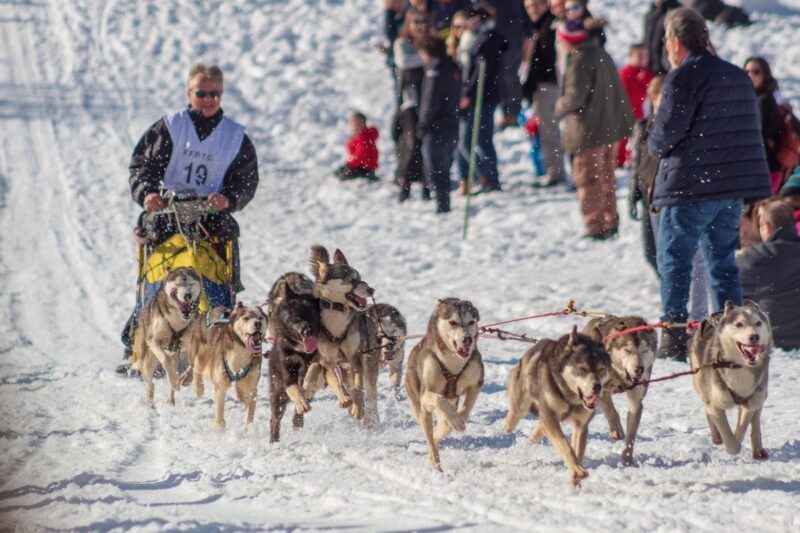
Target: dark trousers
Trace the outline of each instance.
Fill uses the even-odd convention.
[[[475,146],[476,158],[476,175],[485,177],[486,185],[491,189],[500,189],[497,165],[497,156],[493,142],[494,124],[493,116],[496,107],[495,103],[484,103],[481,110],[477,145]],[[459,175],[462,180],[468,179],[470,150],[472,140],[475,106],[473,105],[461,122],[459,137],[458,157]]]
[[[437,212],[448,212],[450,208],[450,172],[458,139],[458,123],[455,119],[451,124],[434,130],[424,135],[422,141],[422,151],[423,159],[427,173],[427,181],[434,190],[437,204]]]
[[[422,157],[420,143],[416,136],[417,116],[416,108],[399,111],[395,119],[394,138],[396,143],[397,167],[395,176],[402,188],[407,190],[412,182],[419,181],[424,181]]]

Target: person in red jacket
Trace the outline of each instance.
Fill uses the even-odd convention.
[[[379,133],[375,127],[368,126],[366,116],[359,112],[354,112],[350,115],[349,122],[353,135],[346,143],[347,154],[347,162],[336,170],[336,175],[342,180],[346,180],[363,177],[371,181],[376,180],[375,170],[378,166],[379,155],[376,143]]]
[[[629,51],[628,61],[619,71],[622,84],[627,94],[636,122],[644,118],[644,103],[647,96],[647,88],[653,78],[653,74],[647,66],[648,62],[648,51],[644,43],[638,43],[631,46]],[[616,166],[620,168],[630,157],[630,153],[627,148],[627,139],[622,139],[617,146]]]

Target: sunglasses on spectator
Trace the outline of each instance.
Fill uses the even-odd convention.
[[[413,24],[418,25],[427,25],[428,23],[429,22],[425,19],[413,19],[412,22]]]
[[[745,71],[748,72],[746,73],[753,75],[758,76],[762,74],[762,71],[759,69],[750,69]]]
[[[565,9],[568,12],[578,12],[582,9],[582,5],[580,4],[571,4],[573,5],[566,6]]]
[[[466,27],[462,24],[455,24],[451,27],[455,30],[460,30],[465,28]]]
[[[223,93],[220,91],[205,91],[199,90],[194,93],[197,98],[203,99],[209,97],[215,99],[219,99]]]

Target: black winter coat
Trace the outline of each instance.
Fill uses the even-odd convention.
[[[652,4],[645,17],[644,26],[644,42],[648,49],[649,54],[648,67],[654,75],[662,75],[667,73],[670,68],[669,63],[664,52],[664,46],[663,39],[665,35],[664,21],[668,12],[673,9],[681,7],[681,3],[677,0],[663,0],[660,5]]]
[[[769,317],[776,346],[785,349],[800,349],[800,290],[800,242],[795,225],[791,224],[777,230],[767,242],[756,244],[744,250],[736,259],[744,295],[756,301]]]
[[[491,29],[484,29],[478,35],[470,51],[470,69],[462,87],[461,95],[470,99],[473,106],[476,102],[480,60],[486,62],[483,104],[497,105],[502,99],[502,90],[501,86],[502,80],[501,62],[502,54],[508,49],[508,43],[502,35]]]
[[[654,191],[653,207],[687,204],[703,201],[742,198],[746,200],[754,200],[770,196],[771,191],[768,171],[761,133],[761,126],[754,89],[750,80],[744,71],[703,49],[690,51],[680,66],[668,74],[665,80],[661,103],[647,142],[648,149],[660,160]]]
[[[777,153],[780,146],[780,142],[783,131],[785,127],[783,119],[777,103],[772,92],[764,91],[758,91],[757,95],[761,120],[762,132],[762,136],[766,154],[769,171],[772,172],[780,171],[781,167],[777,160]]]
[[[206,217],[205,224],[210,233],[223,236],[227,238],[239,235],[238,226],[230,213],[243,209],[254,197],[259,180],[256,152],[251,140],[245,135],[240,148],[224,177],[220,193],[227,197],[230,205],[224,212]],[[155,123],[148,129],[135,147],[129,167],[129,185],[133,200],[141,206],[146,195],[154,192],[159,193],[163,192],[163,179],[172,154],[173,143],[163,118]],[[222,110],[213,116],[205,119],[198,111],[190,110],[189,113],[200,140],[206,139],[223,118]]]
[[[430,64],[426,66],[422,86],[421,98],[418,112],[417,137],[421,139],[426,133],[435,133],[446,129],[458,131],[459,96],[462,83],[460,68],[448,55],[444,54],[432,60]],[[446,138],[450,138],[449,134]]]
[[[527,75],[522,87],[522,94],[530,103],[540,83],[557,83],[556,70],[556,30],[552,27],[556,17],[548,10],[545,14],[533,23],[533,47]]]

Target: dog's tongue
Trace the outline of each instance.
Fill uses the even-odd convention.
[[[250,352],[256,354],[261,354],[262,350],[262,334],[258,332],[248,336],[247,341],[247,346]]]
[[[590,408],[594,408],[598,402],[599,398],[597,395],[593,395],[584,398],[585,404]]]
[[[381,358],[383,362],[388,362],[394,359],[394,352],[393,350],[388,348],[385,348],[381,350]]]
[[[739,347],[746,360],[750,364],[755,364],[758,354],[766,351],[766,347],[761,345],[750,345],[740,344]]]
[[[466,345],[459,347],[456,351],[459,356],[463,358],[463,357],[467,357],[469,355],[470,347],[469,345]]]
[[[354,294],[353,293],[352,297],[356,304],[362,308],[365,308],[367,305],[367,300],[358,296]]]
[[[303,344],[304,350],[308,353],[314,352],[317,348],[317,341],[316,337],[312,335],[308,337],[303,338]]]

